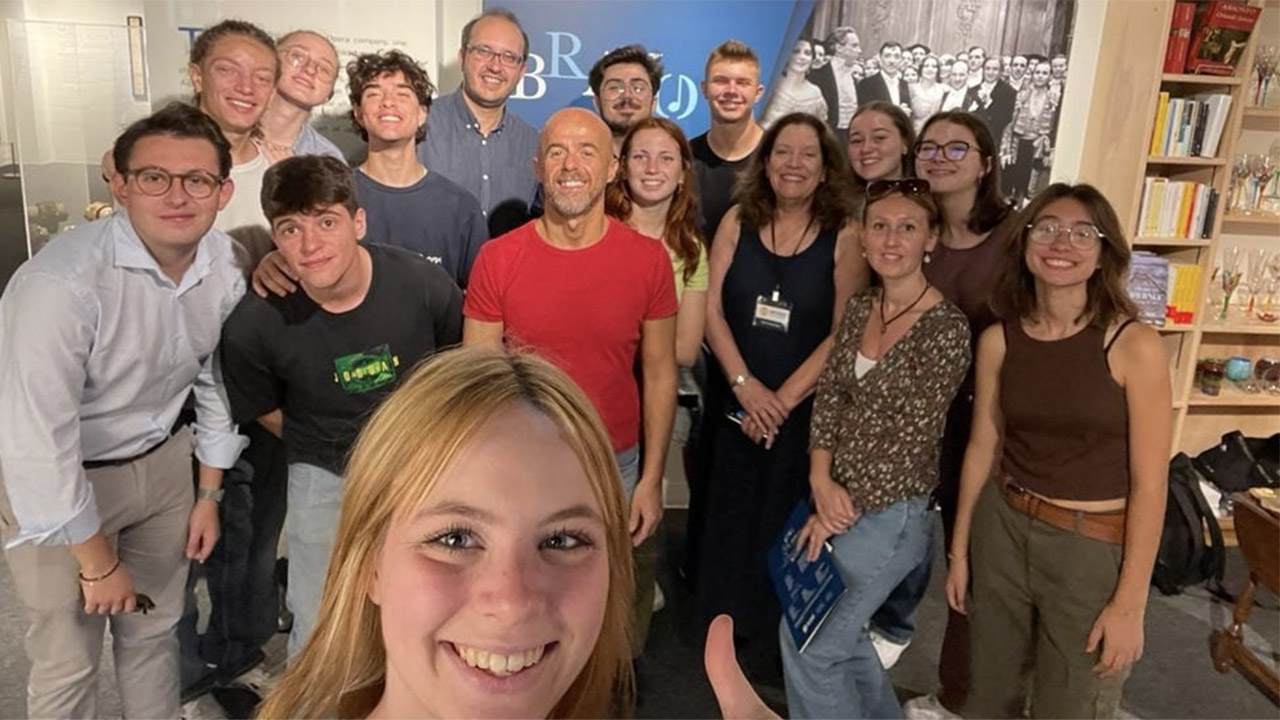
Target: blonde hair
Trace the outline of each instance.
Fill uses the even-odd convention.
[[[749,62],[759,68],[759,61],[757,56],[749,46],[735,38],[725,41],[712,50],[707,59],[704,70],[704,78],[708,75],[712,66],[717,62],[728,61]]]
[[[530,406],[555,423],[585,470],[606,526],[610,584],[601,631],[586,665],[550,713],[555,718],[603,717],[630,706],[632,676],[627,628],[633,585],[630,542],[618,469],[607,434],[589,400],[560,370],[533,355],[482,349],[460,349],[437,354],[417,368],[379,408],[359,435],[347,468],[340,521],[315,628],[293,665],[260,708],[258,718],[366,717],[382,696],[386,667],[379,608],[368,596],[378,555],[391,523],[420,509],[457,454],[491,417],[516,403]]]

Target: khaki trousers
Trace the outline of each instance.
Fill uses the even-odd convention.
[[[986,484],[976,506],[971,537],[972,599],[970,612],[971,684],[964,717],[999,718],[1023,718],[1030,683],[1030,718],[1115,718],[1127,674],[1104,679],[1091,672],[1101,652],[1084,652],[1094,622],[1116,588],[1122,556],[1122,545],[1096,540],[1046,524],[1010,507],[994,483]]]
[[[188,564],[184,554],[190,511],[193,503],[192,436],[185,427],[152,453],[129,464],[86,470],[104,532],[133,578],[137,591],[150,597],[157,607],[148,614],[85,615],[76,561],[67,547],[25,543],[7,551],[8,563],[31,623],[25,637],[25,649],[31,664],[27,697],[29,718],[96,718],[97,677],[106,624],[110,622],[113,639],[113,655],[125,718],[176,718],[180,716],[179,651],[176,626],[183,609],[183,590]],[[0,529],[5,541],[18,531],[5,494],[0,491]]]

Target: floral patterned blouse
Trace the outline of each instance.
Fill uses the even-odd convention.
[[[823,449],[832,453],[832,479],[847,489],[856,507],[863,513],[880,509],[900,500],[929,494],[938,482],[939,447],[949,407],[971,362],[970,333],[965,315],[946,299],[924,312],[906,332],[860,380],[855,374],[855,359],[879,289],[869,289],[850,297],[833,347],[817,385],[809,449]]]

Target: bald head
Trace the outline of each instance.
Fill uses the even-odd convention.
[[[605,186],[613,177],[617,164],[613,156],[612,136],[608,127],[596,114],[581,108],[567,108],[554,113],[546,122],[540,137],[540,149],[536,169],[548,201],[548,210],[565,218],[576,218],[596,210],[603,212],[603,195]]]

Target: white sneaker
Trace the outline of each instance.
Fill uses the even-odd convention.
[[[911,642],[909,639],[906,643],[897,643],[873,629],[868,632],[874,648],[885,670],[891,669],[898,661]]]
[[[654,585],[654,597],[652,607],[652,612],[656,613],[662,610],[665,606],[665,597],[659,584],[655,580]]]
[[[181,720],[225,720],[226,716],[221,707],[208,693],[181,705]]]
[[[903,709],[905,717],[912,720],[961,720],[961,716],[951,712],[940,703],[934,693],[914,698],[903,705]]]

